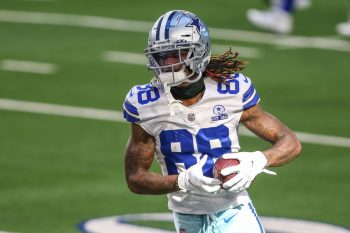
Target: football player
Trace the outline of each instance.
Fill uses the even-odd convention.
[[[277,33],[283,34],[287,34],[292,32],[293,28],[293,11],[297,0],[270,0],[270,7],[266,10],[249,9],[247,12],[247,17],[250,22],[254,25],[259,28]]]
[[[247,17],[250,22],[257,27],[265,30],[277,33],[283,34],[287,34],[292,32],[294,24],[294,9],[304,9],[309,8],[311,4],[311,0],[269,0],[270,6],[267,10],[248,9],[247,13]],[[340,23],[336,25],[335,29],[338,34],[344,36],[350,36],[350,1],[348,1],[348,21]]]
[[[347,21],[343,22],[340,23],[336,25],[336,30],[339,35],[350,37],[350,0],[348,2],[348,4]]]
[[[148,84],[135,86],[128,92],[123,106],[125,119],[131,123],[131,135],[125,149],[125,174],[129,189],[137,194],[168,194],[168,208],[173,211],[175,225],[177,232],[196,233],[203,232],[228,232],[233,233],[244,232],[255,233],[264,231],[247,191],[254,178],[266,168],[283,165],[295,158],[301,151],[301,146],[295,134],[275,117],[263,110],[259,103],[260,97],[251,80],[239,72],[245,66],[245,62],[238,60],[237,55],[230,50],[220,56],[211,56],[209,33],[207,26],[195,14],[182,10],[174,10],[166,13],[157,20],[149,32],[148,47],[144,50],[149,62],[148,67],[155,76]],[[263,151],[241,152],[238,137],[238,129],[240,122],[250,130],[263,139],[273,143],[270,148]],[[238,159],[240,164],[222,170],[222,175],[238,174],[224,183],[212,175],[215,161],[220,157],[227,159]],[[155,156],[162,170],[162,174],[151,172],[150,167]]]

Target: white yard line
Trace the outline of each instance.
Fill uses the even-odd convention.
[[[136,53],[125,52],[117,51],[106,51],[102,56],[105,61],[122,63],[138,65],[142,65],[146,66],[147,62],[148,63],[145,55],[144,54]]]
[[[27,2],[55,2],[58,0],[22,0],[20,1]]]
[[[5,10],[0,10],[0,21],[4,22],[23,23],[37,24],[60,25],[75,26],[104,29],[133,32],[141,32],[146,33],[151,28],[152,22],[131,20],[94,16],[64,14],[54,13],[32,12]],[[301,36],[279,35],[274,34],[239,30],[216,28],[210,28],[211,38],[215,39],[231,41],[239,41],[263,44],[268,44],[275,45],[279,47],[283,46],[295,48],[308,48],[328,50],[343,52],[350,52],[350,42],[345,40],[322,37],[305,37]]]
[[[8,99],[4,99],[0,98],[0,109],[5,110],[24,112],[43,114],[51,115],[72,117],[83,118],[98,120],[111,121],[115,121],[119,122],[124,121],[121,113],[116,111],[98,109],[92,108],[88,108],[68,106],[54,104],[38,103],[39,102],[21,101]]]
[[[21,1],[28,2],[55,2],[59,0],[23,0]]]
[[[77,107],[73,106],[68,106],[53,104],[49,104],[36,102],[24,101],[0,98],[0,109],[3,110],[25,112],[51,115],[71,117],[82,118],[106,121],[119,122],[126,122],[123,118],[122,113],[118,111],[107,110],[92,108]],[[346,147],[350,148],[350,138],[327,135],[313,134],[301,132],[296,132],[297,136],[302,142],[307,143],[322,145],[335,146],[342,147]],[[254,135],[244,128],[240,126],[240,134],[246,136],[250,136],[255,137]]]
[[[211,36],[212,38],[226,40],[241,41],[262,44],[266,44],[275,45],[279,48],[283,47],[300,48],[307,48],[329,50],[344,52],[350,52],[350,43],[344,40],[327,38],[323,37],[307,37],[299,36],[283,35],[279,35],[268,33],[254,32],[239,30],[224,29],[214,28],[210,28]]]
[[[31,61],[15,60],[8,59],[6,60],[0,60],[0,69],[2,70],[20,72],[36,73],[41,74],[51,74],[56,72],[57,68],[58,67],[54,64],[38,62]]]
[[[329,135],[313,134],[301,132],[295,132],[300,141],[313,144],[324,145],[334,146],[345,147],[349,147],[350,149],[350,138],[335,136]],[[240,127],[239,130],[239,134],[241,135],[254,137],[255,135],[244,127]]]
[[[142,65],[146,66],[148,62],[146,57],[144,54],[118,51],[107,51],[102,54],[102,59],[106,61],[113,62],[123,63],[137,65]],[[251,48],[247,47],[242,47],[234,46],[231,51],[238,52],[240,57],[252,58],[256,58],[261,56],[261,51],[258,49]],[[213,54],[219,54],[229,49],[229,45],[219,45],[215,44],[213,45],[212,46]]]
[[[18,11],[4,10],[0,10],[0,21],[6,22],[21,23],[52,25],[81,26],[80,27],[96,28],[121,31],[142,32],[147,32],[151,26],[151,22],[137,21],[127,20],[111,18],[94,16],[89,16],[66,14],[52,13],[32,12]]]

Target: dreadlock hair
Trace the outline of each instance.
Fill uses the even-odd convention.
[[[238,72],[244,69],[246,66],[248,62],[237,59],[238,54],[237,52],[233,52],[231,51],[231,47],[228,48],[230,49],[221,55],[217,56],[212,56],[210,61],[205,71],[204,72],[205,77],[209,77],[215,81],[225,83],[226,78],[230,77],[230,75]]]

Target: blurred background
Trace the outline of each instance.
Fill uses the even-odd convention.
[[[279,35],[262,31],[251,24],[245,16],[249,8],[266,9],[264,1],[249,1],[227,0],[214,1],[186,0],[169,1],[159,0],[148,1],[76,0],[0,0],[0,231],[35,233],[55,233],[80,232],[77,225],[86,219],[133,213],[168,212],[166,197],[138,195],[129,192],[124,179],[124,147],[129,135],[130,126],[121,119],[122,104],[125,96],[132,86],[146,83],[153,77],[147,70],[143,50],[147,45],[148,31],[155,20],[166,11],[174,9],[186,9],[198,15],[210,27],[214,55],[222,53],[230,46],[250,63],[243,73],[252,78],[262,98],[261,103],[264,109],[274,114],[298,134],[303,143],[303,155],[288,165],[274,169],[279,173],[277,177],[261,175],[249,190],[260,215],[312,220],[350,227],[350,185],[350,103],[350,40],[335,33],[335,25],[347,19],[347,0],[321,0],[313,1],[310,9],[295,12],[293,32],[288,35]],[[270,145],[242,132],[241,145],[243,151],[262,150]],[[171,223],[162,227],[174,229]],[[156,163],[153,169],[159,171]]]

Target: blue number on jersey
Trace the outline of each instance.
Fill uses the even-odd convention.
[[[159,138],[160,136],[160,148],[161,152],[165,155],[165,161],[168,172],[168,174],[178,174],[176,163],[184,163],[186,169],[193,165],[197,162],[195,157],[190,155],[195,153],[193,141],[191,133],[185,129],[180,129],[178,130],[166,130],[161,132]],[[177,144],[178,146],[177,152],[172,150],[172,144],[175,145]]]
[[[228,94],[226,93],[233,94],[237,94],[239,91],[239,81],[236,79],[230,79],[225,81],[227,82],[225,83],[218,83],[217,91],[222,94]]]
[[[208,158],[206,163],[203,168],[204,175],[211,177],[213,176],[213,172],[212,167],[213,169],[214,163],[213,158],[217,158],[226,153],[231,152],[231,141],[229,137],[229,130],[225,125],[220,125],[216,127],[204,128],[199,130],[196,136],[196,139],[198,148],[198,152],[205,154],[208,154]],[[211,141],[214,144],[213,142],[216,142],[216,145],[211,145]]]
[[[142,105],[146,104],[150,102],[153,102],[159,99],[160,97],[159,91],[157,88],[153,87],[149,84],[141,86],[137,86],[138,91],[139,90],[137,94],[138,94],[138,102]]]
[[[160,133],[160,149],[165,157],[165,162],[169,175],[174,174],[178,174],[178,170],[176,164],[183,164],[186,169],[197,163],[197,159],[193,156],[195,152],[193,135],[186,129],[179,129],[177,130],[165,130]],[[221,126],[200,129],[197,134],[196,137],[198,152],[204,154],[208,154],[208,158],[203,168],[203,174],[209,177],[213,177],[213,170],[214,158],[218,158],[223,154],[231,151],[231,141],[229,137],[229,129],[223,125],[219,125]]]

